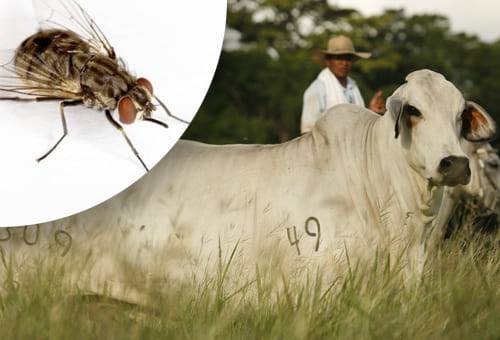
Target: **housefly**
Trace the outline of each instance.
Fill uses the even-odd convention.
[[[0,94],[5,92],[9,96],[0,96],[0,100],[31,102],[58,101],[62,124],[63,134],[51,148],[36,161],[41,161],[49,156],[63,140],[68,132],[65,114],[65,107],[82,105],[100,111],[104,111],[108,120],[123,136],[129,146],[147,172],[148,168],[125,132],[122,124],[131,124],[140,120],[148,121],[167,128],[167,124],[152,117],[152,112],[159,106],[171,117],[184,123],[188,123],[172,114],[161,100],[154,94],[152,84],[145,78],[137,78],[127,70],[122,60],[118,58],[112,45],[92,18],[75,0],[32,0],[40,25],[39,31],[25,39],[0,65]],[[119,123],[114,119],[110,112],[118,109]],[[154,99],[158,105],[153,104]]]

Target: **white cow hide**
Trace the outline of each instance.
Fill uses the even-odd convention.
[[[114,198],[89,211],[61,220],[41,225],[38,244],[30,246],[24,241],[36,235],[36,227],[30,227],[27,234],[23,236],[24,229],[12,230],[10,240],[0,245],[13,249],[14,256],[41,254],[49,248],[58,254],[76,259],[75,281],[82,282],[83,268],[91,268],[85,289],[100,291],[103,281],[114,283],[119,291],[129,297],[138,295],[144,287],[159,277],[186,276],[196,267],[225,256],[238,245],[237,259],[252,260],[246,269],[253,269],[255,262],[272,266],[284,258],[288,259],[287,265],[303,259],[322,259],[331,270],[346,259],[346,252],[354,259],[369,259],[377,248],[408,249],[406,258],[412,271],[421,271],[427,240],[433,231],[443,229],[436,221],[443,199],[444,185],[467,184],[467,175],[450,177],[438,170],[445,157],[466,157],[459,142],[461,134],[472,140],[487,139],[495,133],[496,127],[487,113],[475,104],[466,102],[458,90],[441,75],[426,69],[409,74],[406,82],[388,99],[388,114],[380,116],[362,107],[347,105],[335,106],[318,122],[311,132],[286,143],[275,145],[234,145],[216,146],[180,140],[166,157],[143,179]],[[127,280],[126,288],[120,285]],[[130,275],[136,278],[130,283]]]

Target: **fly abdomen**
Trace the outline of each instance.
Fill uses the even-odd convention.
[[[73,56],[76,54],[90,54],[90,49],[87,43],[82,40],[79,36],[69,31],[55,30],[47,30],[45,31],[40,31],[29,37],[20,45],[16,51],[14,63],[16,73],[29,84],[32,83],[47,90],[51,89],[56,90],[60,89],[76,94],[80,92],[78,83],[79,75],[73,64]]]

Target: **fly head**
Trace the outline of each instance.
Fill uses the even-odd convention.
[[[118,109],[120,121],[125,124],[131,124],[138,120],[142,120],[146,118],[151,118],[151,113],[156,109],[152,102],[153,94],[153,88],[150,82],[144,78],[139,78],[129,92],[119,100]]]

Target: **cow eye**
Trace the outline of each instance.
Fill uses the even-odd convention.
[[[418,109],[411,105],[406,105],[404,109],[406,114],[410,115],[411,116],[418,117],[422,116],[421,112]]]

